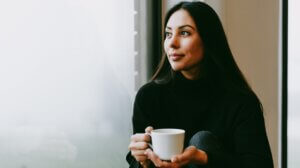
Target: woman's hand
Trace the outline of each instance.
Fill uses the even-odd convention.
[[[148,157],[154,164],[156,167],[165,168],[179,168],[189,163],[192,163],[202,165],[207,164],[207,154],[203,151],[198,149],[194,146],[189,146],[189,147],[185,149],[183,153],[172,157],[170,162],[160,160],[159,158],[151,149],[147,149],[145,153]]]
[[[148,167],[148,166],[150,162],[145,154],[146,149],[149,147],[148,144],[150,142],[151,138],[149,134],[149,133],[154,129],[150,126],[145,129],[145,132],[147,133],[138,133],[131,136],[131,141],[129,145],[129,150],[131,151],[131,155],[145,168]]]

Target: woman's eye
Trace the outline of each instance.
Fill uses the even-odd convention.
[[[181,35],[186,36],[190,35],[190,33],[186,31],[182,31],[181,34]]]
[[[165,32],[165,37],[168,38],[172,36],[173,35],[169,32]]]

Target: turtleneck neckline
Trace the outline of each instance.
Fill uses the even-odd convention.
[[[192,80],[185,78],[183,74],[180,72],[176,72],[171,85],[171,90],[177,95],[187,97],[198,97],[202,95],[206,95],[203,93],[209,93],[211,85],[210,87],[210,85],[209,78],[208,78],[204,76],[197,78],[199,79]]]
[[[188,79],[180,72],[176,72],[175,75],[174,79],[174,83],[177,84],[189,86],[195,86],[197,87],[202,85],[208,82],[207,80],[209,79],[204,76],[202,76],[194,80],[190,79]]]

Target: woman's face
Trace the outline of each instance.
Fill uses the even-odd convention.
[[[195,79],[199,75],[200,71],[199,65],[202,59],[203,59],[204,51],[202,40],[197,30],[196,25],[193,19],[186,10],[181,9],[173,13],[169,19],[166,26],[165,35],[164,48],[171,66],[174,71],[181,71],[184,76],[189,79]]]

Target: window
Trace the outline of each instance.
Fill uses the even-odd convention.
[[[125,156],[128,150],[131,125],[132,104],[135,92],[134,43],[134,0],[119,1],[69,0],[53,0],[49,1],[27,0],[11,0],[9,1],[0,1],[0,112],[0,167],[7,168],[94,168],[99,167],[114,168],[127,167]]]
[[[298,168],[300,165],[299,155],[300,153],[300,122],[299,124],[300,119],[300,115],[299,111],[300,107],[300,80],[299,76],[300,72],[300,50],[299,46],[300,40],[300,29],[299,14],[300,2],[296,0],[289,0],[288,3],[288,100],[288,120],[287,129],[288,127],[287,134],[288,139],[287,142],[288,150],[287,154],[288,158],[287,162],[288,168]]]

